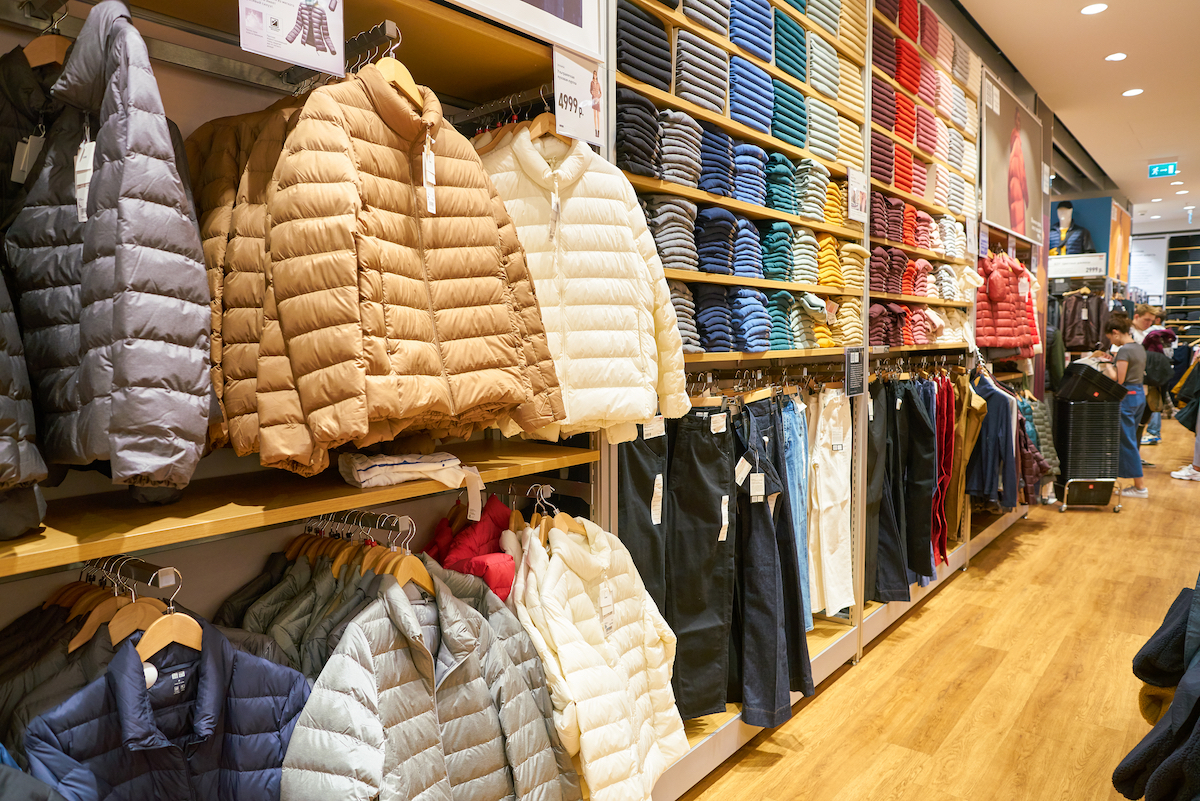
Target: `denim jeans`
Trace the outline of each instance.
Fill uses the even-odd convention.
[[[1151,416],[1146,432],[1149,436],[1156,438],[1161,438],[1161,433],[1162,417],[1160,412],[1154,412]]]
[[[1121,437],[1118,478],[1141,478],[1143,474],[1139,449],[1138,430],[1146,402],[1143,385],[1126,385],[1127,393],[1121,402]]]
[[[805,410],[789,399],[782,406],[782,414],[787,481],[789,485],[793,524],[796,537],[805,630],[810,631],[814,628],[810,592],[807,530],[808,522],[809,487],[808,481],[809,467],[809,455],[807,417]]]

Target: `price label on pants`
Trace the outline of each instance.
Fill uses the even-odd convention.
[[[556,132],[560,135],[600,145],[602,132],[606,129],[605,110],[607,103],[604,72],[600,63],[556,47],[553,56],[554,76]]]

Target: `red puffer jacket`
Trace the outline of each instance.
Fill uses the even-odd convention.
[[[511,511],[493,494],[484,505],[480,521],[469,523],[455,536],[447,519],[441,520],[437,526],[434,540],[424,551],[445,568],[481,578],[502,601],[506,601],[511,591],[515,575],[515,563],[513,557],[500,549],[500,535],[507,528]]]
[[[1021,278],[1028,278],[1028,274],[1018,261],[1001,252],[980,260],[978,269],[985,282],[977,289],[976,326],[977,343],[982,347],[1012,348],[1029,348],[1028,315],[1024,297],[1020,291]]]

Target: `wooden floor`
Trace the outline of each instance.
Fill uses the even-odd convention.
[[[1149,729],[1136,707],[1139,683],[1129,670],[1132,656],[1156,628],[1181,587],[1194,585],[1200,565],[1200,483],[1171,480],[1168,472],[1190,462],[1193,436],[1174,421],[1164,421],[1164,443],[1141,451],[1158,466],[1146,469],[1150,500],[1126,499],[1124,511],[1040,507],[994,542],[933,597],[873,644],[857,667],[844,668],[801,705],[787,725],[761,733],[690,792],[684,799],[770,801],[1030,801],[1118,799],[1110,775],[1119,761]]]

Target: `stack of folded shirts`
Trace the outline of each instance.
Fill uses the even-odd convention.
[[[965,310],[948,308],[941,310],[940,314],[944,323],[944,327],[939,337],[939,341],[948,342],[965,342],[973,344],[974,338],[972,325]]]
[[[895,99],[895,124],[893,130],[896,135],[907,142],[914,142],[916,135],[916,109],[914,101],[909,97],[901,93],[897,93]]]
[[[837,99],[839,93],[840,71],[837,53],[834,47],[814,31],[809,31],[807,44],[808,60],[808,82],[815,90],[832,99]]]
[[[958,290],[957,277],[952,267],[946,264],[940,264],[934,274],[934,283],[940,298],[947,301],[956,301],[960,300],[960,295]]]
[[[803,27],[782,10],[776,9],[774,13],[775,33],[775,62],[778,67],[790,75],[802,81],[807,79],[807,54],[806,33]]]
[[[721,34],[728,35],[729,31],[730,7],[730,0],[683,0],[682,7],[684,15],[702,26]]]
[[[899,13],[899,0],[877,0],[875,10],[893,23],[897,21]]]
[[[860,114],[865,113],[865,96],[862,77],[862,68],[848,59],[839,57],[839,98],[846,106]]]
[[[930,106],[936,106],[938,91],[937,71],[932,62],[922,58],[920,62],[920,80],[917,92],[918,97]]]
[[[935,252],[945,253],[941,235],[941,230],[936,219],[930,229],[930,242],[929,249]]]
[[[868,27],[867,22],[867,9],[865,0],[842,0],[842,8],[839,23],[839,39],[850,51],[862,59],[865,54]]]
[[[949,201],[947,206],[954,214],[963,214],[965,201],[967,192],[967,185],[965,181],[961,176],[952,173],[949,178]]]
[[[946,119],[950,119],[953,113],[953,81],[947,73],[938,71],[938,101],[936,107],[940,115]]]
[[[797,10],[802,13],[806,13],[806,0],[785,0],[788,4]]]
[[[840,305],[836,314],[836,325],[840,332],[840,345],[844,347],[855,347],[863,345],[864,335],[861,317],[862,309],[862,297],[842,297]]]
[[[826,223],[841,226],[845,224],[845,200],[842,186],[834,180],[827,185],[824,209],[824,218]]]
[[[729,17],[730,25],[730,40],[751,54],[769,63],[773,58],[773,21],[772,8],[768,0],[731,0]]]
[[[807,0],[807,16],[835,37],[839,36],[839,28],[842,0]]]
[[[901,294],[903,287],[903,277],[909,261],[907,255],[903,251],[898,248],[889,248],[890,266],[887,283],[888,287],[887,291],[892,294]]]
[[[896,119],[896,111],[895,104],[896,92],[891,85],[877,76],[872,76],[872,88],[871,121],[888,130],[893,130]]]
[[[700,189],[710,193],[728,197],[733,197],[734,183],[733,139],[722,130],[708,124],[702,124]]]
[[[758,223],[761,242],[761,256],[763,276],[770,280],[790,281],[793,273],[793,255],[792,228],[788,223],[780,221]]]
[[[757,226],[751,220],[738,216],[734,247],[734,274],[739,277],[760,279],[764,278],[762,256],[762,244]]]
[[[968,96],[965,100],[967,108],[965,130],[966,134],[973,137],[978,134],[979,122],[979,112],[978,105],[976,100]]]
[[[617,119],[615,145],[615,164],[622,169],[640,175],[651,177],[660,177],[660,155],[658,110],[650,100],[630,89],[617,88]]]
[[[871,255],[869,277],[870,293],[888,293],[888,278],[890,270],[890,261],[888,250],[880,245],[872,249]]]
[[[914,157],[913,164],[912,187],[911,192],[919,197],[924,197],[927,186],[927,172],[930,166],[921,160]]]
[[[896,61],[896,73],[895,80],[903,87],[912,93],[917,93],[920,87],[921,69],[921,59],[914,45],[903,39],[897,39],[895,43]]]
[[[885,303],[872,303],[869,308],[868,344],[873,347],[882,347],[890,345],[892,316]]]
[[[951,118],[953,122],[961,128],[965,129],[967,122],[967,106],[965,93],[961,86],[952,83],[952,109]]]
[[[928,335],[929,323],[925,310],[921,307],[915,307],[910,313],[909,318],[912,342],[915,345],[924,345],[929,343]]]
[[[663,267],[667,269],[698,270],[699,256],[694,237],[694,228],[698,210],[695,204],[685,199],[669,195],[648,195],[642,197],[648,227],[653,237]]]
[[[898,347],[911,343],[911,333],[908,320],[909,308],[901,304],[893,303],[887,303],[887,308],[891,313],[891,320],[888,344],[892,347]],[[905,332],[908,328],[908,336],[906,341]]]
[[[675,95],[717,113],[724,114],[731,81],[726,51],[702,39],[689,31],[676,29]]]
[[[895,37],[890,33],[888,28],[876,20],[873,24],[872,64],[889,77],[894,79],[897,71],[897,65],[895,49]]]
[[[862,171],[865,167],[865,156],[861,128],[858,124],[847,118],[839,115],[839,138],[838,161]]]
[[[936,148],[937,132],[934,111],[922,105],[915,108],[916,131],[915,143],[924,153],[933,154]]]
[[[977,212],[976,197],[976,191],[973,183],[965,182],[965,192],[962,213],[965,217],[970,218],[975,217]]]
[[[978,153],[975,143],[964,140],[962,163],[961,169],[966,176],[973,181],[977,174],[978,160]]]
[[[951,71],[954,78],[961,83],[966,83],[969,76],[970,57],[968,49],[964,41],[956,35],[954,37],[954,52]]]
[[[671,79],[671,55],[668,35],[663,23],[651,14],[642,10],[626,0],[617,0],[617,70],[663,91],[670,91]]]
[[[792,350],[796,348],[795,338],[792,326],[792,318],[797,309],[797,303],[790,292],[783,290],[778,290],[768,294],[767,310],[771,321],[770,350],[777,351]]]
[[[915,235],[915,246],[923,249],[932,250],[932,241],[931,237],[934,226],[932,217],[924,211],[917,210],[916,214]]]
[[[798,164],[796,175],[796,194],[799,207],[799,215],[811,219],[824,220],[824,207],[826,195],[826,189],[830,179],[830,172],[825,166],[810,158],[805,158]]]
[[[766,203],[767,207],[790,214],[798,214],[799,206],[797,200],[795,183],[796,165],[781,153],[772,153],[768,156],[766,171]]]
[[[893,180],[894,160],[894,152],[895,146],[891,139],[879,131],[871,131],[871,177],[885,184],[892,184]]]
[[[671,299],[677,318],[678,329],[683,343],[683,352],[687,354],[704,352],[699,334],[695,317],[696,311],[695,303],[692,293],[685,283],[675,280],[668,280],[668,287],[671,295]]]
[[[894,148],[894,186],[901,191],[912,192],[914,164],[911,152],[902,145],[896,144]]]
[[[950,30],[939,22],[942,28],[936,53],[932,50],[929,50],[930,54],[936,56],[938,62],[944,70],[948,73],[952,70],[953,66],[954,48],[954,37]]]
[[[931,8],[922,3],[920,7],[920,36],[919,43],[924,50],[929,53],[937,53],[938,47],[940,30],[936,15]]]
[[[771,131],[772,111],[775,105],[772,80],[766,72],[740,57],[733,55],[730,59],[729,101],[731,118],[764,133]]]
[[[806,335],[811,336],[817,348],[828,348],[837,347],[838,343],[834,337],[828,321],[828,310],[825,299],[806,293],[801,300],[801,310],[806,318],[804,325],[806,329]]]
[[[942,242],[942,249],[948,258],[960,259],[965,257],[965,233],[961,224],[957,223],[954,217],[949,215],[941,215],[936,219]]]
[[[849,293],[856,294],[861,294],[866,280],[866,272],[867,260],[871,258],[872,253],[854,242],[845,242],[840,247],[842,277],[844,290]]]
[[[869,205],[869,236],[879,238],[887,238],[888,234],[887,227],[887,206],[884,194],[877,191],[871,191]]]
[[[942,207],[947,207],[950,189],[949,180],[950,174],[948,168],[941,164],[936,164],[934,168],[936,180],[933,197],[933,203]]]
[[[982,84],[982,62],[981,57],[972,51],[970,54],[970,67],[967,80],[964,82],[967,91],[977,98],[979,97]]]
[[[906,205],[900,198],[888,197],[886,202],[888,206],[888,240],[895,242],[902,242],[903,236],[903,231],[904,209]]]
[[[699,182],[701,171],[701,148],[702,130],[698,122],[683,112],[668,109],[659,112],[660,130],[660,161],[663,180],[695,188]]]
[[[841,273],[841,263],[838,246],[838,240],[830,234],[819,234],[817,238],[818,242],[818,266],[819,276],[818,283],[824,287],[843,287],[843,279]]]
[[[836,345],[843,345],[843,333],[838,316],[840,309],[841,297],[837,298],[829,298],[827,301],[827,322],[830,335]]]
[[[899,7],[899,15],[897,23],[902,33],[914,42],[919,40],[920,29],[919,5],[918,0],[900,0]]]
[[[948,132],[947,162],[953,167],[961,170],[962,168],[965,150],[965,141],[961,132],[957,129],[949,127]]]
[[[838,115],[835,109],[827,103],[814,97],[807,97],[806,102],[808,116],[807,149],[819,156],[831,161],[837,158],[840,136],[840,130],[838,122]]]
[[[771,319],[766,307],[767,297],[761,290],[748,287],[738,287],[729,291],[734,329],[734,342],[736,351],[750,353],[770,351]]]
[[[907,261],[905,269],[902,275],[900,294],[911,296],[914,294],[914,281],[917,271],[916,262],[911,259]]]
[[[819,346],[813,329],[813,321],[816,314],[816,306],[819,302],[821,317],[825,315],[825,308],[824,301],[810,293],[805,293],[794,299],[796,302],[790,314],[795,349],[811,349]]]
[[[699,269],[706,272],[733,275],[733,249],[737,220],[736,216],[727,210],[713,207],[701,209],[697,214],[695,226],[695,242],[699,257]]]
[[[912,290],[909,294],[921,297],[928,297],[928,278],[933,269],[931,264],[926,259],[921,258],[914,261],[915,269]]]
[[[694,286],[693,295],[696,309],[695,317],[702,348],[707,352],[731,352],[734,346],[733,319],[730,303],[725,287],[718,285],[703,284]]]
[[[771,132],[773,136],[798,147],[803,147],[807,144],[808,112],[803,94],[797,89],[779,80],[775,80],[773,85],[774,93],[771,123]]]
[[[916,209],[912,205],[905,203],[903,209],[903,229],[901,243],[912,247],[916,247]]]
[[[738,143],[734,144],[734,198],[758,206],[765,205],[767,193],[767,179],[766,175],[767,155],[764,149],[752,143]]]
[[[815,234],[810,228],[795,227],[793,231],[793,281],[812,285],[816,285],[819,281],[818,250],[819,246]]]
[[[935,118],[934,127],[937,135],[937,139],[934,150],[934,156],[942,161],[946,161],[949,156],[949,127],[945,124],[941,118]]]

